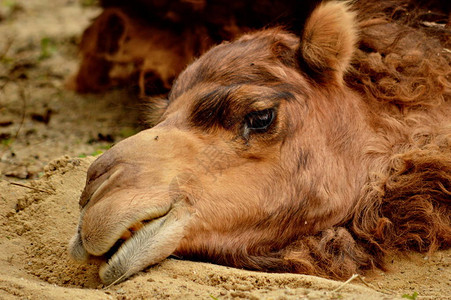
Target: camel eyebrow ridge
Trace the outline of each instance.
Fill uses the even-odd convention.
[[[266,109],[273,107],[277,107],[282,99],[290,101],[295,98],[294,94],[286,89],[273,91],[275,92],[259,96],[256,100],[246,96],[242,97],[236,97],[235,94],[240,85],[230,85],[232,86],[220,87],[215,89],[199,97],[192,109],[189,120],[191,125],[207,129],[217,125],[221,125],[225,127],[230,123],[230,119],[236,119],[256,103],[267,101],[273,103],[269,108],[269,106],[261,109]],[[240,101],[236,98],[241,98]]]
[[[230,88],[223,88],[217,88],[200,96],[193,106],[190,116],[190,123],[195,126],[205,128],[209,128],[219,123],[226,118],[227,113],[230,111]]]

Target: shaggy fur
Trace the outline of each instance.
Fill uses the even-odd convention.
[[[324,275],[324,270],[333,277],[344,278],[361,269],[384,266],[384,256],[388,253],[401,250],[411,250],[426,252],[449,248],[451,244],[451,52],[451,32],[450,26],[430,29],[419,24],[426,13],[417,7],[407,20],[406,14],[413,5],[407,1],[379,1],[375,2],[361,1],[355,3],[360,23],[360,43],[345,79],[347,84],[362,95],[362,99],[371,107],[371,121],[382,136],[371,143],[367,152],[375,161],[372,168],[371,181],[367,183],[364,192],[359,200],[350,220],[345,224],[347,229],[327,230],[315,238],[310,237],[299,243],[303,251],[288,257],[315,274]],[[438,22],[446,21],[446,15],[437,15]]]

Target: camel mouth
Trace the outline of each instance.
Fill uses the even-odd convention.
[[[167,212],[158,217],[150,218],[135,222],[126,229],[119,238],[108,251],[101,256],[107,263],[119,252],[124,245],[128,243],[132,243],[133,239],[136,238],[138,232],[142,231],[144,232],[155,231],[156,227],[155,225],[169,213],[170,209]],[[154,230],[148,230],[153,228]]]
[[[140,230],[146,225],[156,219],[144,219],[146,220],[139,221],[133,224],[124,231],[120,237],[106,253],[101,256],[102,257],[107,261],[119,250],[122,245],[130,239]]]
[[[184,206],[176,205],[169,208],[165,213],[151,219],[145,218],[138,222],[133,222],[123,233],[112,247],[107,252],[102,255],[106,260],[100,267],[99,272],[100,278],[104,284],[109,285],[119,283],[135,273],[160,262],[174,252],[184,235],[185,227],[191,218],[191,211]]]
[[[109,200],[117,202],[115,203],[105,201],[91,207],[86,207],[82,210],[76,235],[71,240],[69,244],[70,255],[78,262],[86,262],[92,259],[102,261],[99,271],[99,275],[102,282],[107,285],[118,283],[149,266],[155,265],[169,256],[175,251],[184,235],[186,225],[190,220],[193,213],[188,204],[188,196],[166,191],[159,193],[139,193],[133,198],[135,206],[129,206],[125,209],[117,209],[117,214],[100,215],[99,208],[105,206],[110,209],[126,196],[130,197],[130,190],[122,190],[121,193],[110,196]]]

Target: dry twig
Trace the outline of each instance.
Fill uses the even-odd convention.
[[[355,279],[359,279],[361,282],[362,283],[369,288],[381,293],[389,295],[393,295],[395,293],[390,291],[389,291],[379,288],[377,288],[371,285],[365,281],[363,277],[358,274],[353,274],[350,278],[341,285],[332,291],[333,292],[337,292],[339,291]]]
[[[10,182],[12,181],[4,180],[7,182],[12,185],[21,187],[30,189],[35,191],[42,192],[50,194],[54,194],[54,192],[49,190],[43,189],[38,188],[30,186],[15,182]]]

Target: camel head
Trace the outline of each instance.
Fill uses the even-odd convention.
[[[300,236],[316,233],[347,221],[368,175],[362,148],[368,137],[364,105],[358,96],[348,89],[343,82],[343,76],[350,63],[357,36],[354,15],[344,3],[328,2],[317,7],[310,16],[300,38],[277,27],[245,35],[235,41],[215,46],[189,66],[178,78],[170,91],[165,108],[154,126],[120,142],[98,158],[89,169],[85,188],[80,198],[81,214],[77,232],[70,244],[71,255],[77,260],[85,261],[92,256],[104,257],[105,261],[100,270],[100,276],[105,285],[118,282],[147,267],[161,261],[172,254],[182,257],[206,260],[238,267],[274,271],[286,270],[285,258],[289,246]]]

